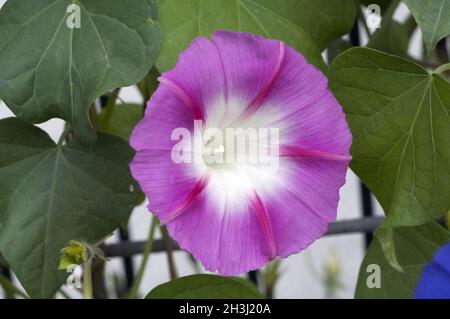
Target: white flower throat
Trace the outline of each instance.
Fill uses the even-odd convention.
[[[182,128],[176,129],[172,134],[172,140],[179,141],[174,146],[172,150],[172,160],[176,163],[201,163],[205,164],[209,167],[213,167],[235,165],[269,165],[276,169],[278,168],[278,155],[279,133],[277,128],[228,128],[222,129],[210,127],[203,128],[203,121],[195,121],[194,126],[194,135],[189,130]]]

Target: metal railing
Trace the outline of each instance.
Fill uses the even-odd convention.
[[[328,230],[324,236],[354,233],[372,233],[383,221],[385,217],[366,217],[366,218],[343,220],[330,223]],[[106,257],[112,258],[117,257],[129,257],[142,254],[144,250],[145,241],[131,241],[129,242],[125,241],[123,242],[104,245],[103,249]],[[152,253],[166,252],[166,249],[163,240],[159,239],[154,242]],[[0,267],[8,267],[6,260],[0,255]],[[171,244],[173,250],[178,250],[180,249],[176,242],[172,240]]]

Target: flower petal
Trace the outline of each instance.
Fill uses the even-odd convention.
[[[258,268],[278,256],[286,257],[305,248],[323,235],[329,222],[335,219],[340,188],[344,182],[349,160],[351,137],[342,109],[328,88],[325,76],[308,63],[301,55],[280,42],[245,33],[222,31],[214,33],[211,41],[198,37],[181,56],[176,68],[162,75],[160,86],[150,102],[144,119],[135,130],[131,142],[138,153],[131,166],[133,174],[149,197],[149,209],[159,217],[182,248],[189,250],[208,270],[233,275]],[[276,128],[280,130],[279,171],[265,165],[245,164],[229,164],[213,166],[204,163],[174,164],[169,154],[175,143],[169,139],[174,128],[185,127],[192,133],[194,119],[201,119],[205,127],[224,128]]]
[[[418,299],[450,299],[450,244],[448,244],[435,253],[434,260],[427,264],[424,269],[415,291],[414,297]]]
[[[212,40],[220,53],[225,71],[225,78],[227,90],[227,101],[232,100],[228,104],[228,108],[226,116],[231,119],[235,119],[248,108],[252,109],[257,108],[264,98],[269,92],[274,81],[277,77],[280,69],[283,64],[285,45],[279,41],[275,40],[270,40],[248,33],[240,33],[225,31],[218,31],[213,34]],[[213,121],[215,120],[217,108],[209,111],[209,118]]]
[[[225,181],[231,182],[234,177],[219,175],[212,176],[207,187],[197,199],[182,215],[168,223],[167,227],[173,238],[179,243],[180,247],[189,251],[196,259],[200,260],[206,269],[213,272],[217,271],[224,275],[233,275],[259,268],[271,259],[270,250],[263,231],[260,225],[256,211],[243,187],[239,186],[240,178],[235,176],[235,187],[229,188],[223,188]]]
[[[185,211],[202,191],[206,184],[206,180],[200,177],[194,165],[181,163],[176,165],[170,158],[170,152],[163,150],[143,150],[138,152],[130,165],[131,171],[134,177],[139,183],[144,193],[149,194],[149,202],[148,209],[158,217],[162,223],[168,222]]]
[[[280,159],[280,168],[278,173],[264,183],[255,183],[254,186],[270,214],[274,237],[277,247],[277,256],[285,257],[303,250],[316,240],[322,237],[327,229],[328,223],[336,219],[337,207],[339,196],[339,189],[345,182],[345,176],[348,165],[348,161],[313,160],[300,158],[290,158],[288,159]]]
[[[258,127],[276,127],[280,129],[281,145],[288,147],[296,146],[314,152],[326,152],[325,158],[329,158],[334,155],[348,159],[351,142],[351,135],[341,107],[329,89],[326,77],[317,69],[306,61],[302,55],[278,41],[266,39],[246,33],[236,33],[225,31],[219,31],[214,34],[212,38],[221,53],[226,76],[229,95],[239,102],[232,101],[233,105],[239,104],[236,113],[227,116],[236,119],[237,113],[254,112],[245,126]],[[223,117],[222,112],[217,117]]]
[[[217,100],[226,96],[227,92],[224,69],[222,59],[219,52],[214,44],[206,38],[198,37],[192,41],[188,49],[181,54],[175,68],[162,74],[161,78],[161,82],[166,85],[170,85],[177,88],[183,92],[192,105],[201,110],[203,117],[205,116],[205,108],[213,103]]]
[[[193,134],[194,130],[194,115],[181,98],[175,94],[169,88],[160,85],[158,89],[147,104],[147,106],[144,118],[140,121],[134,129],[130,139],[130,144],[136,151],[145,150],[166,150],[168,156],[165,160],[171,160],[170,153],[173,147],[177,144],[177,140],[172,140],[172,134],[175,129],[180,128],[184,128]]]
[[[324,154],[324,158],[329,158],[331,154],[349,159],[349,151],[351,143],[351,135],[341,107],[329,89],[326,77],[313,66],[307,63],[303,56],[290,48],[286,48],[284,63],[282,68],[274,82],[271,90],[254,116],[267,119],[261,125],[268,127],[280,127],[280,145],[289,148],[296,147],[313,152],[325,152],[329,155]]]

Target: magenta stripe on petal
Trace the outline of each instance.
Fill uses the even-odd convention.
[[[201,178],[194,186],[192,190],[188,195],[181,205],[176,208],[176,209],[169,213],[163,218],[161,218],[161,224],[164,225],[170,222],[182,214],[197,198],[203,191],[208,183],[206,178]]]
[[[204,115],[202,109],[190,96],[183,88],[173,81],[169,79],[163,77],[159,77],[158,80],[169,88],[181,99],[182,99],[186,106],[190,108],[193,114],[195,119],[202,120],[204,119]]]
[[[238,98],[242,100],[244,107],[242,111],[254,102],[256,104],[261,102],[261,98],[266,95],[277,75],[278,70],[281,69],[283,62],[278,66],[280,60],[283,60],[285,45],[281,45],[280,41],[267,39],[247,33],[236,33],[225,31],[218,31],[213,34],[212,41],[218,49],[225,68],[225,79],[227,83],[228,95],[232,98]],[[259,94],[262,97],[258,98]]]
[[[277,59],[272,73],[266,83],[262,88],[259,93],[246,109],[244,114],[247,115],[256,111],[260,107],[263,102],[265,98],[269,93],[272,86],[278,76],[284,61],[285,53],[285,45],[280,40],[279,45],[279,51]]]
[[[269,256],[272,261],[276,256],[276,244],[274,238],[271,222],[266,207],[259,196],[256,192],[251,196],[253,197],[251,200],[254,209],[257,215],[257,218],[260,224],[262,230],[266,238],[269,249]]]
[[[328,160],[335,161],[351,161],[351,156],[335,154],[323,151],[303,148],[295,146],[280,146],[279,152],[279,156],[284,157],[296,157],[311,158]]]

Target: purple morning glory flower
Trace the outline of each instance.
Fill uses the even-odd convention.
[[[427,264],[424,269],[415,290],[414,297],[418,299],[450,299],[450,243],[438,250],[432,261]]]
[[[204,265],[207,270],[232,275],[258,268],[276,257],[286,257],[304,249],[326,232],[328,223],[336,218],[340,187],[344,184],[350,156],[351,135],[341,107],[327,86],[327,79],[321,72],[307,62],[303,56],[280,41],[267,39],[247,33],[218,31],[209,39],[198,37],[181,56],[175,68],[161,75],[160,85],[148,103],[145,116],[132,133],[131,144],[137,153],[131,164],[132,173],[149,199],[148,209],[159,218],[182,248],[187,250]],[[245,136],[244,144],[233,145],[230,139]]]

